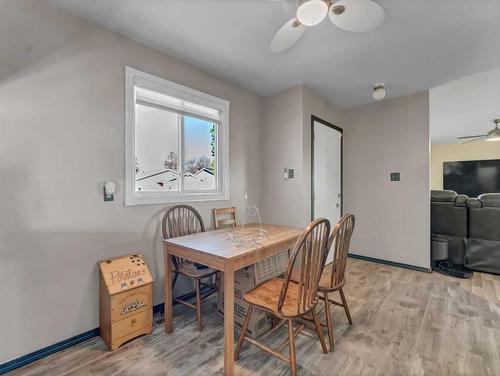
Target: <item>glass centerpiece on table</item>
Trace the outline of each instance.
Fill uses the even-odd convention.
[[[240,248],[257,247],[260,241],[267,236],[267,231],[263,229],[260,213],[258,208],[252,200],[248,199],[248,195],[244,195],[247,202],[247,206],[243,222],[232,231],[227,233],[228,236],[232,241],[236,247]]]

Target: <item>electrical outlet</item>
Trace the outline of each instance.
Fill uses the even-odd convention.
[[[293,179],[294,177],[294,169],[288,169],[288,179]]]

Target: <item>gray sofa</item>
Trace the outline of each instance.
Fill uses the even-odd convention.
[[[466,249],[466,240],[468,231],[467,196],[463,195],[457,195],[457,192],[443,190],[439,191],[433,190],[431,193],[431,235],[433,252],[436,248],[436,245],[444,244],[447,250],[443,253],[448,257],[446,259],[449,263],[463,267],[465,263]],[[434,253],[432,261],[440,261],[444,259],[436,258]]]
[[[471,269],[474,270],[500,274],[500,193],[491,193],[481,195],[477,198],[468,198],[467,203],[469,218],[469,227],[466,251],[466,266]]]

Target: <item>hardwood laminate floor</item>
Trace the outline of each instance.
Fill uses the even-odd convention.
[[[435,273],[435,277],[444,279],[461,287],[471,292],[475,295],[483,297],[488,300],[500,304],[500,275],[489,274],[487,273],[474,272],[473,277],[466,279],[454,278]]]
[[[346,291],[354,325],[349,326],[341,307],[334,307],[335,352],[323,354],[316,335],[305,331],[297,337],[297,356],[300,375],[500,375],[500,277],[479,273],[472,280],[457,280],[434,273],[428,274],[349,258]],[[174,333],[168,336],[164,333],[161,317],[156,317],[154,333],[131,341],[114,352],[109,352],[99,336],[12,372],[8,376],[30,375],[107,375],[114,376],[199,375],[206,376],[223,374],[223,320],[215,311],[215,299],[204,303],[204,330],[200,334],[196,329],[195,315],[192,310],[179,306],[174,307]],[[239,360],[236,364],[236,375],[289,375],[288,365],[245,343]],[[286,336],[286,327],[271,338],[271,343],[280,343]]]

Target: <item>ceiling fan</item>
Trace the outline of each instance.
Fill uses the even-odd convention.
[[[365,32],[375,29],[381,25],[385,19],[385,12],[383,8],[373,0],[297,0],[297,9],[296,16],[281,27],[275,35],[271,42],[271,51],[275,53],[283,52],[292,46],[299,40],[306,30],[306,27],[314,26],[320,23],[327,15],[332,23],[341,29],[352,32]]]
[[[499,118],[492,120],[495,125],[494,129],[488,132],[487,134],[483,135],[468,136],[458,137],[458,139],[463,140],[467,140],[462,142],[462,143],[466,143],[478,141],[482,140],[489,141],[500,141],[500,129],[498,128],[498,124],[500,124],[500,118]]]

